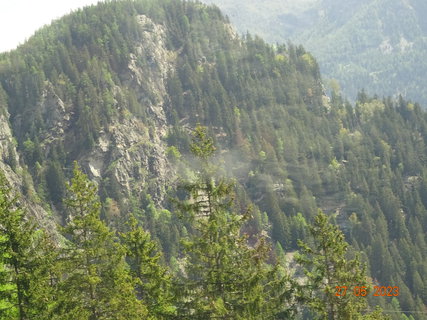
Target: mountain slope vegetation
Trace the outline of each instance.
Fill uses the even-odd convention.
[[[252,218],[246,222],[242,230],[253,242],[256,234],[265,232],[279,255],[298,249],[297,239],[307,240],[306,224],[311,223],[319,207],[338,224],[354,251],[361,251],[373,284],[400,287],[399,297],[370,297],[371,306],[380,305],[396,320],[403,309],[409,317],[412,310],[419,320],[424,318],[426,296],[427,168],[426,164],[427,115],[419,105],[400,99],[379,99],[360,92],[357,103],[350,105],[336,89],[328,98],[324,93],[318,65],[313,56],[302,47],[291,44],[272,46],[249,34],[239,38],[218,8],[191,2],[138,0],[102,3],[70,14],[41,29],[26,43],[15,50],[0,56],[0,102],[5,128],[10,125],[13,135],[0,144],[2,167],[22,177],[21,190],[23,197],[43,206],[46,218],[65,224],[71,219],[64,199],[68,193],[65,182],[71,178],[73,162],[77,160],[88,175],[98,185],[101,217],[115,230],[124,232],[124,222],[132,215],[148,230],[164,254],[163,260],[176,274],[180,272],[181,239],[192,233],[192,227],[176,215],[173,198],[183,199],[182,190],[176,187],[181,179],[193,179],[200,172],[193,167],[196,161],[191,153],[191,133],[198,124],[205,125],[217,148],[215,162],[221,165],[221,174],[234,179],[238,213],[252,205]],[[221,303],[218,299],[214,312],[222,313]]]
[[[363,0],[359,1],[349,0],[341,1],[331,0],[279,1],[275,0],[265,1],[236,1],[211,0],[203,2],[216,4],[228,15],[242,33],[248,30],[261,36],[271,42],[284,42],[291,41],[302,44],[315,55],[319,62],[323,76],[328,79],[337,79],[347,97],[354,99],[360,90],[364,89],[371,94],[382,96],[396,96],[401,95],[408,99],[416,100],[425,107],[427,100],[427,95],[424,87],[426,66],[425,61],[426,41],[427,31],[424,17],[427,12],[426,3],[421,0]]]

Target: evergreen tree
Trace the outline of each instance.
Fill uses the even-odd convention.
[[[194,137],[191,149],[200,161],[200,167],[195,180],[186,184],[185,188],[191,196],[188,201],[179,203],[180,210],[191,219],[194,235],[183,241],[185,259],[185,270],[182,282],[178,286],[178,290],[181,294],[178,313],[178,318],[191,319],[266,319],[275,315],[279,319],[289,317],[291,313],[291,291],[295,288],[287,277],[280,274],[277,266],[269,266],[266,262],[270,253],[270,249],[264,238],[258,238],[255,244],[249,246],[247,236],[241,234],[243,224],[249,217],[249,210],[241,215],[233,212],[233,184],[227,182],[223,179],[214,179],[215,168],[209,161],[215,150],[212,139],[207,137],[205,128],[198,126],[195,130]]]
[[[100,203],[98,199],[96,186],[86,177],[75,162],[74,175],[68,188],[68,198],[64,201],[69,211],[69,222],[63,229],[63,234],[68,240],[62,251],[62,270],[64,277],[59,285],[59,299],[56,313],[57,319],[88,319],[92,320],[105,319],[131,319],[144,318],[147,314],[146,308],[142,302],[137,300],[134,291],[134,283],[130,275],[124,259],[125,250],[118,242],[114,234],[100,218]]]
[[[56,159],[50,162],[50,163],[47,169],[46,176],[46,180],[47,186],[51,196],[52,201],[56,204],[59,204],[62,200],[65,194],[65,179],[59,163]]]
[[[0,55],[0,117],[9,118],[18,153],[14,161],[14,143],[3,142],[4,156],[13,169],[15,160],[25,163],[23,193],[30,199],[51,200],[61,211],[66,164],[77,158],[85,158],[100,136],[109,141],[109,152],[102,158],[109,172],[102,177],[103,197],[114,198],[120,211],[129,212],[128,204],[132,202],[138,207],[142,199],[138,181],[150,181],[149,192],[154,189],[159,174],[164,177],[163,170],[157,170],[158,151],[147,158],[144,154],[159,147],[152,122],[159,120],[151,107],[165,107],[166,125],[173,126],[167,137],[168,144],[177,148],[185,160],[190,145],[186,129],[200,122],[212,127],[224,158],[229,159],[227,171],[237,177],[248,198],[269,216],[272,238],[286,248],[295,247],[296,237],[302,235],[291,227],[299,224],[292,218],[301,211],[306,219],[315,215],[317,206],[341,209],[340,223],[348,227],[346,213],[354,213],[351,243],[367,253],[371,267],[370,274],[384,285],[396,284],[397,276],[407,286],[410,297],[399,297],[405,306],[417,305],[417,295],[426,302],[426,284],[413,279],[427,279],[425,264],[427,221],[427,173],[425,160],[427,140],[427,116],[420,106],[400,99],[394,103],[390,97],[381,101],[361,93],[356,109],[334,93],[331,102],[325,97],[315,61],[302,47],[266,44],[261,40],[248,35],[245,40],[230,35],[229,27],[217,8],[184,1],[156,0],[111,1],[77,11],[38,31],[28,42],[11,52]],[[161,217],[145,215],[145,226],[161,243],[166,255],[175,255],[179,230]],[[149,171],[136,168],[129,184],[136,199],[126,199],[115,176],[123,167],[132,168],[121,160],[149,159]],[[144,140],[130,148],[132,139],[121,140],[122,125],[121,116],[141,128],[148,128],[152,144]],[[145,75],[154,82],[136,81],[135,73]],[[164,31],[154,35],[150,20]],[[165,45],[163,52],[152,51],[156,43]],[[122,145],[129,149],[130,157],[123,158]],[[141,25],[140,15],[150,18],[145,26]],[[156,186],[157,200],[165,194]],[[168,64],[161,63],[163,53],[167,53]],[[411,270],[412,261],[423,266]],[[57,148],[58,160],[52,155]],[[184,160],[178,166],[184,171]],[[59,148],[63,142],[66,152]]]
[[[53,259],[47,248],[47,238],[44,232],[36,230],[34,222],[26,216],[26,211],[19,207],[18,197],[14,193],[2,172],[0,172],[0,294],[0,319],[49,319],[49,310],[52,306],[52,293],[50,285],[50,270]]]
[[[304,272],[307,278],[305,296],[308,308],[313,311],[317,315],[316,319],[340,320],[343,319],[358,319],[362,317],[362,313],[367,306],[366,297],[369,293],[369,288],[365,271],[365,266],[362,265],[358,256],[353,259],[348,259],[348,245],[344,239],[344,235],[338,227],[329,223],[328,218],[320,209],[314,219],[314,223],[309,228],[310,233],[313,238],[314,242],[311,246],[303,241],[298,241],[302,251],[297,258],[297,262],[304,268]],[[366,315],[367,319],[372,319],[372,315]],[[382,315],[378,315],[375,319],[382,319]]]
[[[161,254],[157,252],[156,243],[151,238],[149,233],[145,231],[139,226],[136,219],[132,217],[128,223],[129,230],[125,233],[121,234],[122,241],[126,249],[126,257],[131,269],[131,275],[136,281],[136,290],[138,298],[146,303],[149,315],[157,319],[165,319],[174,313],[174,308],[172,304],[171,287],[171,278],[166,268],[160,265]]]

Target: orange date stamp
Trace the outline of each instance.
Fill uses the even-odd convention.
[[[342,297],[343,297],[347,294],[351,294],[355,296],[359,296],[364,297],[368,295],[369,294],[368,289],[368,287],[364,286],[356,286],[352,287],[346,286],[336,286],[335,296]],[[374,286],[373,296],[385,296],[394,297],[399,296],[399,287],[397,286]]]

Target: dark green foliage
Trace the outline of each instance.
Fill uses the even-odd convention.
[[[137,281],[135,285],[137,297],[143,301],[147,306],[148,314],[156,319],[168,319],[174,314],[175,309],[172,304],[171,283],[171,278],[166,268],[160,264],[161,255],[157,251],[155,242],[152,241],[149,233],[143,230],[137,223],[136,218],[131,218],[128,224],[129,230],[121,235],[122,242],[126,249],[127,262],[129,263],[132,277]]]
[[[46,176],[46,183],[53,202],[56,204],[60,204],[65,195],[65,178],[61,167],[58,161],[53,160],[55,161],[51,161],[47,169]]]
[[[318,319],[353,319],[363,311],[366,307],[366,299],[359,297],[355,297],[352,292],[355,287],[365,287],[368,295],[370,291],[365,272],[367,270],[362,266],[359,256],[351,260],[347,258],[348,244],[345,242],[343,233],[335,226],[329,223],[326,215],[319,211],[319,212],[310,228],[310,233],[314,241],[313,245],[309,245],[301,241],[298,243],[301,248],[301,253],[297,258],[297,262],[301,264],[307,279],[306,286],[308,294],[306,298],[308,303],[308,308],[314,311],[317,315]],[[347,294],[340,296],[336,296],[337,286],[340,287],[346,286],[349,290]]]
[[[199,126],[195,128],[191,151],[202,162],[194,180],[185,184],[185,189],[189,192],[190,200],[178,204],[182,214],[192,221],[193,235],[183,240],[184,252],[184,275],[177,285],[177,292],[179,296],[178,311],[178,318],[193,319],[212,319],[221,318],[244,319],[267,319],[271,317],[289,317],[292,312],[292,293],[297,285],[279,272],[279,267],[267,264],[269,249],[265,238],[257,237],[255,245],[249,246],[247,235],[241,235],[242,228],[249,215],[249,211],[239,214],[233,212],[233,185],[222,179],[215,180],[215,167],[209,162],[216,148],[206,133],[206,129]]]
[[[229,16],[240,32],[251,32],[260,35],[271,43],[284,42],[290,39],[307,47],[319,61],[324,79],[338,79],[345,94],[353,99],[362,87],[371,94],[382,96],[403,94],[426,105],[427,99],[427,91],[421,86],[427,66],[425,56],[427,27],[423,17],[427,14],[427,6],[423,0],[412,0],[409,4],[395,0],[359,1],[350,0],[342,1],[327,0],[302,2],[297,4],[293,2],[279,3],[275,0],[236,0],[232,2],[217,0],[206,0],[202,2],[217,4]]]
[[[114,127],[120,127],[125,120],[136,115],[150,135],[157,130],[168,134],[155,148],[160,152],[168,150],[172,171],[188,172],[187,164],[193,162],[188,131],[199,123],[206,126],[218,151],[216,160],[227,176],[235,177],[236,189],[240,190],[235,211],[242,212],[252,203],[258,222],[249,221],[242,228],[250,239],[262,229],[267,229],[269,236],[287,250],[297,250],[297,237],[306,240],[303,224],[315,215],[318,207],[335,217],[350,244],[364,253],[369,264],[368,274],[383,285],[405,284],[409,297],[398,297],[400,304],[417,309],[425,308],[425,283],[426,275],[427,177],[426,161],[427,117],[419,105],[408,101],[372,98],[366,92],[359,95],[360,100],[353,106],[340,95],[339,88],[335,88],[330,99],[324,95],[317,63],[303,47],[290,44],[272,46],[249,34],[241,38],[234,35],[217,8],[191,2],[140,0],[136,1],[112,1],[75,12],[38,31],[28,42],[12,52],[0,55],[0,105],[8,108],[24,177],[24,195],[60,207],[63,179],[69,176],[71,164],[75,159],[91,160],[100,137],[113,137]],[[178,246],[179,237],[193,235],[188,222],[181,222],[170,213],[172,205],[166,199],[162,204],[154,194],[159,188],[152,166],[143,169],[140,164],[128,164],[133,168],[136,188],[126,193],[112,163],[101,173],[100,191],[107,222],[122,227],[124,218],[115,218],[114,211],[124,216],[133,211],[163,252],[166,261],[178,261],[180,253]],[[167,49],[172,67],[156,85],[165,84],[163,111],[168,118],[158,126],[150,106],[157,106],[156,95],[144,82],[141,90],[129,81],[130,54],[137,54],[144,31],[136,17],[141,14],[146,15],[165,30],[164,46],[158,49]],[[143,54],[135,59],[144,74],[150,74],[150,58]],[[64,113],[71,117],[52,130],[53,115]],[[182,190],[176,192],[171,182],[168,195],[184,198]],[[116,150],[112,147],[105,157],[114,156]],[[32,195],[32,180],[38,195]],[[221,179],[215,178],[217,188]],[[125,156],[114,160],[125,161]]]

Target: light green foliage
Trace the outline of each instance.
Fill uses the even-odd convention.
[[[181,157],[181,153],[179,151],[175,146],[170,146],[172,147],[168,147],[167,152],[166,150],[167,155],[171,162],[175,162],[179,161]]]
[[[316,61],[310,53],[306,53],[302,55],[302,59],[312,68],[316,67],[317,63]]]
[[[68,196],[65,201],[69,215],[69,222],[63,229],[63,233],[68,241],[62,252],[62,268],[63,278],[59,284],[58,298],[59,302],[56,311],[57,319],[112,319],[132,319],[146,314],[146,309],[142,302],[137,300],[134,293],[134,283],[127,269],[124,258],[125,250],[118,242],[113,232],[100,219],[100,203],[98,199],[96,186],[81,171],[75,162],[72,181],[68,187]]]
[[[16,319],[20,312],[16,307],[17,305],[16,285],[15,281],[10,281],[12,277],[12,266],[7,262],[12,258],[13,250],[10,241],[10,234],[16,232],[16,225],[22,215],[22,211],[17,211],[13,212],[13,206],[14,200],[11,201],[11,189],[2,172],[0,175],[0,215],[2,223],[2,226],[0,230],[0,243],[1,247],[0,256],[0,314],[3,319]],[[6,221],[12,218],[13,219],[8,226]]]
[[[278,54],[275,56],[275,60],[279,62],[284,62],[286,61],[286,57],[282,54]]]
[[[17,207],[18,199],[2,172],[0,172],[0,268],[0,319],[18,319],[23,320],[36,317],[40,319],[50,319],[49,314],[52,303],[51,289],[49,285],[51,279],[50,275],[54,274],[53,258],[49,241],[44,232],[36,231],[34,222],[26,216],[26,212],[21,208]]]
[[[380,112],[384,110],[385,106],[383,102],[379,100],[373,100],[365,103],[361,103],[356,105],[356,112],[360,113],[360,117],[362,121],[366,121],[370,120],[373,116],[375,112]]]
[[[191,152],[197,157],[205,161],[212,156],[216,149],[213,142],[212,138],[207,137],[206,128],[199,125],[195,129],[193,135],[193,142],[190,146]]]

